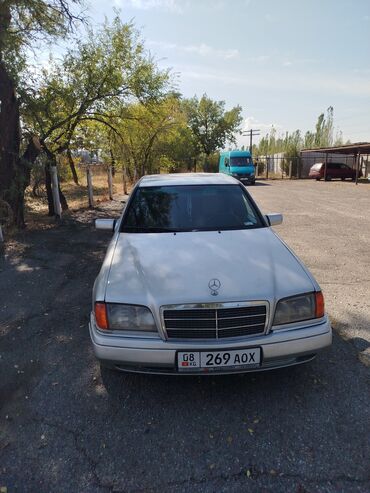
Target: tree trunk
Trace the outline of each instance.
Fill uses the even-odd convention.
[[[13,212],[13,220],[16,225],[24,227],[24,170],[19,158],[20,144],[20,128],[19,105],[16,95],[14,82],[10,77],[3,62],[0,60],[0,198],[9,204]]]
[[[72,174],[74,182],[77,185],[79,185],[78,177],[74,162],[70,149],[67,149],[66,153],[69,164]]]
[[[115,174],[115,160],[114,155],[112,149],[110,149],[111,165],[112,171],[112,175],[114,178]]]
[[[128,192],[127,189],[127,169],[125,164],[123,167],[123,192],[126,196]]]

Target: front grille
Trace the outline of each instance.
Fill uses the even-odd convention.
[[[266,305],[254,305],[250,306],[219,308],[201,308],[177,309],[164,309],[163,316],[165,328],[169,339],[221,339],[235,337],[239,337],[263,334],[265,329],[266,317]]]

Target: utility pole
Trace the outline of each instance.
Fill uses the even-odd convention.
[[[252,152],[253,138],[260,135],[260,130],[258,129],[251,129],[248,131],[246,131],[241,134],[244,136],[250,135],[249,136],[250,138],[249,151]]]

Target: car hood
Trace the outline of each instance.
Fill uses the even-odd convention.
[[[272,302],[280,298],[314,290],[314,283],[303,266],[273,231],[269,228],[215,232],[153,233],[138,234],[132,233],[120,233],[117,239],[105,290],[105,301],[110,302],[140,304],[149,306],[154,309],[166,304],[203,303],[254,300],[266,300]],[[211,279],[218,279],[221,284],[217,296],[211,294],[209,283]]]

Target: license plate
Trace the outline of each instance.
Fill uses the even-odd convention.
[[[250,349],[244,349],[225,351],[196,351],[178,352],[177,357],[178,371],[193,371],[201,369],[206,372],[207,370],[212,371],[223,368],[236,369],[243,367],[254,367],[259,366],[261,359],[261,348],[252,348]]]

